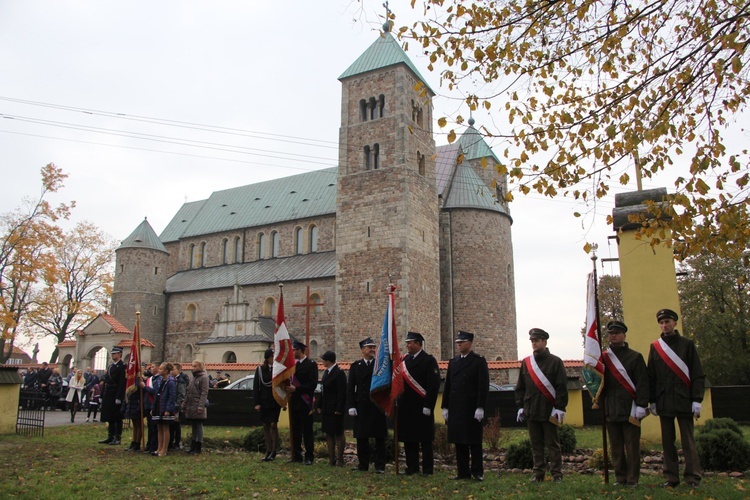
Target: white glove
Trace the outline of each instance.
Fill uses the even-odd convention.
[[[350,408],[348,411],[349,415],[353,417],[355,417],[358,415],[357,410],[356,408]]]
[[[475,419],[479,422],[481,422],[484,418],[484,412],[483,408],[477,408],[474,415],[474,419]]]
[[[697,402],[693,402],[692,405],[692,411],[695,418],[700,418],[701,411],[702,407],[701,403]]]
[[[449,414],[449,409],[447,408],[443,408],[442,411],[442,416],[443,418],[447,423]]]
[[[651,403],[649,409],[651,414],[655,416],[659,416],[658,415],[656,408],[656,404],[655,403]]]
[[[518,410],[517,415],[517,422],[522,422],[525,420],[524,415],[524,409],[522,408]]]
[[[431,412],[430,408],[424,407],[423,410],[423,415],[428,416],[432,415],[431,414]]]
[[[561,410],[555,409],[553,409],[552,412],[551,416],[555,418],[561,425],[563,421],[565,416],[565,412]]]
[[[635,410],[635,415],[636,419],[641,420],[646,417],[647,413],[647,412],[646,408],[641,407],[637,406]]]
[[[117,399],[115,401],[116,405],[120,405],[121,404],[121,400]]]

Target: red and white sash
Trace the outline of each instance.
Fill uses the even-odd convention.
[[[664,340],[660,338],[652,344],[655,349],[665,363],[683,382],[689,389],[692,387],[689,369],[685,363],[668,345]]]
[[[615,354],[609,349],[603,352],[603,357],[605,366],[610,373],[630,395],[633,400],[631,406],[631,417],[635,418],[636,406],[635,402],[636,392],[635,386],[625,368]]]
[[[524,362],[529,373],[536,386],[545,398],[553,405],[555,404],[556,396],[556,392],[554,388],[542,371],[535,360],[533,355],[526,357]]]
[[[401,366],[403,370],[402,373],[404,379],[411,388],[424,399],[426,396],[426,391],[413,377],[408,370],[405,360],[406,356],[403,356]]]

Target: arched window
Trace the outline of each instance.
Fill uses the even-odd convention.
[[[259,233],[257,243],[258,241],[258,246],[257,253],[258,259],[261,260],[265,258],[266,237],[264,233]]]
[[[372,166],[372,159],[371,150],[370,146],[365,146],[364,149],[364,160],[365,170],[367,171],[371,170]]]
[[[280,239],[279,233],[275,230],[272,234],[272,250],[271,257],[276,259],[279,255]]]
[[[274,298],[269,297],[264,301],[263,308],[263,316],[274,317],[276,313],[276,303]]]
[[[317,304],[312,308],[312,312],[316,313],[320,313],[322,310],[322,305],[321,305],[323,302],[320,295],[316,293],[314,293],[310,295],[310,303],[313,304]]]
[[[425,155],[420,153],[421,152],[417,151],[418,165],[418,169],[419,175],[424,177],[425,175],[426,164]]]
[[[318,357],[318,343],[315,339],[310,341],[309,350],[309,354],[312,359],[314,359]]]
[[[382,93],[379,97],[378,101],[379,117],[383,117],[384,115],[385,97]]]
[[[188,268],[193,268],[195,264],[195,246],[194,244],[190,244],[188,252],[189,252],[188,258],[189,262],[188,264]]]
[[[225,239],[222,240],[222,264],[227,264],[229,263],[230,255],[230,251],[229,240],[225,238]]]
[[[222,362],[225,363],[237,363],[237,358],[236,354],[232,351],[226,351],[222,357]]]
[[[201,242],[199,249],[198,258],[196,259],[199,267],[204,267],[205,265],[205,256],[206,244],[205,242]]]
[[[299,255],[303,253],[303,247],[304,243],[303,236],[303,232],[302,228],[297,228],[295,231],[295,254]]]
[[[311,225],[309,228],[309,253],[313,253],[317,252],[318,246],[318,229],[316,225]]]
[[[242,242],[241,237],[237,236],[234,241],[234,263],[238,263],[242,262]]]
[[[359,104],[360,106],[360,113],[361,121],[367,121],[368,115],[367,105],[367,101],[365,99],[361,99]]]
[[[377,112],[376,110],[377,106],[376,101],[374,97],[371,97],[369,101],[369,113],[370,111],[369,119],[371,120],[376,118],[377,116]]]
[[[193,346],[190,344],[186,344],[183,349],[182,356],[182,360],[185,362],[192,362],[193,358]]]
[[[185,314],[185,318],[184,316],[185,321],[189,322],[193,322],[197,321],[197,308],[195,304],[190,304],[186,307]]]
[[[374,169],[378,169],[380,165],[379,162],[379,144],[375,143],[373,150],[373,160],[372,164]]]

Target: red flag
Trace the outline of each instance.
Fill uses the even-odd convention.
[[[371,398],[388,416],[392,414],[395,401],[404,392],[403,366],[398,344],[395,316],[395,285],[389,285],[388,305],[385,314],[381,336],[381,340],[376,358],[371,385]]]
[[[137,377],[141,377],[140,348],[140,340],[139,317],[134,328],[134,329],[130,352],[130,358],[126,370],[126,394],[132,394],[136,389],[135,382]]]
[[[276,328],[274,339],[274,356],[272,386],[272,392],[275,399],[282,407],[286,406],[291,395],[286,389],[289,385],[288,381],[295,372],[296,364],[294,357],[291,340],[285,322],[283,300],[283,290],[280,295],[279,305],[277,313]]]

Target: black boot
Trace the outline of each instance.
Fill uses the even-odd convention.
[[[106,439],[98,441],[99,444],[109,444],[115,439],[113,435],[108,435],[108,436]]]
[[[195,446],[195,448],[188,453],[190,454],[201,454],[202,442],[196,442],[198,441],[194,442]]]
[[[121,436],[115,436],[115,438],[108,444],[111,445],[117,445],[121,444]]]
[[[188,452],[189,454],[193,454],[195,450],[196,446],[196,441],[192,440],[191,439],[190,448]]]

